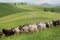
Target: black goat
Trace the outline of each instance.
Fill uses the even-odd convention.
[[[15,32],[11,29],[9,30],[2,29],[2,32],[6,35],[4,36],[9,36],[14,35]]]

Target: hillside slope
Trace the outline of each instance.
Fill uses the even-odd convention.
[[[29,11],[29,10],[21,8],[14,7],[16,6],[12,4],[2,3],[0,3],[0,17],[1,17],[13,14],[22,12],[25,11],[23,12],[28,11]]]
[[[26,23],[34,23],[38,21],[44,21],[42,22],[48,21],[60,19],[60,15],[59,12],[58,12],[54,11],[56,12],[52,12],[48,11],[48,12],[43,11],[43,8],[54,8],[58,10],[56,11],[60,11],[60,9],[58,9],[54,7],[38,6],[34,6],[30,5],[32,6],[28,5],[13,5],[4,3],[0,3],[0,29],[6,28],[7,29],[14,28],[12,27],[17,27],[18,25],[22,25]],[[16,35],[9,37],[4,37],[0,38],[0,40],[59,40],[60,38],[60,27],[59,26],[57,27],[53,27],[49,29],[44,30],[34,33],[30,34],[26,34],[26,33]]]

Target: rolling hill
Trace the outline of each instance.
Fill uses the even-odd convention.
[[[17,25],[22,25],[26,23],[34,23],[38,21],[48,22],[48,21],[60,19],[60,7],[44,6],[40,6],[30,5],[16,5],[4,3],[0,3],[0,30],[4,28],[9,29],[15,27],[19,26]],[[60,27],[58,26],[56,27],[54,27],[44,30],[34,33],[30,34],[31,33],[27,34],[26,33],[18,34],[19,35],[16,34],[12,36],[8,37],[2,36],[4,37],[0,38],[0,40],[60,40]],[[53,12],[50,11],[46,12],[42,9],[47,8],[49,9],[54,8],[55,11]]]

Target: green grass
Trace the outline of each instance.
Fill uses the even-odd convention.
[[[59,13],[60,9],[59,7],[52,7],[46,6],[48,7],[44,6],[39,6],[25,5],[13,5],[4,3],[0,3],[0,30],[4,28],[9,29],[15,27],[19,26],[17,25],[22,25],[26,23],[36,23],[38,21],[42,21],[46,22],[54,20],[60,19],[60,13],[59,15],[60,11]],[[38,31],[40,32],[28,33],[16,34],[9,37],[2,36],[4,37],[0,38],[0,40],[60,40],[60,26],[55,27],[47,28],[46,30]],[[44,13],[43,8],[55,8],[56,11],[54,12],[45,12]]]

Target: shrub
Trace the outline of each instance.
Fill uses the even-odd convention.
[[[54,11],[53,7],[50,11],[53,12],[54,12]]]
[[[44,8],[44,11],[49,11],[49,9],[48,8]]]

